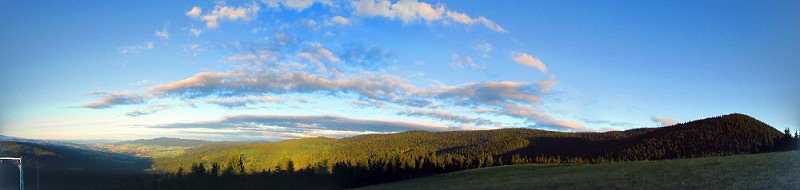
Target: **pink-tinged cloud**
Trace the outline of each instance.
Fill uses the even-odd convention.
[[[534,127],[540,127],[560,130],[583,131],[587,130],[580,124],[575,122],[556,119],[540,110],[534,107],[530,106],[522,106],[517,104],[509,103],[504,103],[499,105],[501,109],[490,111],[496,114],[508,115],[514,117],[526,119],[530,121],[535,123]]]
[[[539,70],[544,73],[547,73],[548,71],[547,67],[543,64],[541,60],[526,53],[518,53],[512,56],[513,61],[519,64],[528,66],[533,67]]]
[[[557,83],[557,82],[554,76],[552,76],[547,79],[548,80],[536,82],[536,86],[537,84],[539,87],[539,93],[546,94],[551,93],[552,91],[551,87],[556,85]]]
[[[536,93],[538,86],[535,84],[521,82],[505,81],[499,82],[488,82],[474,83],[453,87],[443,87],[442,89],[431,91],[431,95],[440,99],[449,100],[459,104],[470,104],[474,105],[485,104],[494,104],[513,101],[525,103],[537,103],[541,102],[541,98]]]
[[[477,125],[487,125],[495,123],[485,119],[475,118],[468,117],[448,112],[437,110],[414,110],[408,109],[404,112],[399,112],[400,115],[429,117],[434,118],[441,120],[446,120],[464,124],[469,123],[473,123]]]
[[[101,97],[100,100],[82,105],[79,107],[86,108],[91,108],[95,109],[108,108],[115,105],[139,104],[144,103],[146,98],[140,95],[123,93],[108,93]]]
[[[186,13],[187,16],[195,18],[199,17],[202,12],[202,9],[200,7],[194,6],[191,10]]]
[[[419,20],[428,22],[441,21],[451,21],[457,23],[468,25],[479,24],[491,30],[501,33],[507,32],[505,29],[491,20],[481,16],[477,17],[472,17],[464,13],[456,12],[451,10],[447,10],[444,5],[435,6],[428,3],[422,2],[415,0],[403,0],[393,3],[388,0],[361,0],[352,2],[354,9],[354,15],[378,17],[383,17],[391,19],[401,19],[405,24]]]
[[[662,126],[671,126],[676,124],[678,123],[673,120],[672,119],[660,116],[654,116],[650,119],[654,122],[658,123]]]
[[[426,101],[404,98],[403,96],[416,91],[415,87],[402,79],[389,75],[366,74],[334,78],[329,78],[303,72],[285,73],[265,72],[252,72],[239,71],[235,72],[201,72],[189,78],[169,83],[158,85],[138,94],[110,94],[99,100],[82,106],[89,108],[107,108],[112,106],[142,103],[149,99],[172,97],[191,99],[207,97],[231,97],[258,96],[270,94],[303,93],[326,93],[330,94],[353,93],[364,98],[415,106],[424,106],[431,103]]]
[[[200,8],[195,6],[191,10],[186,13],[187,16],[194,18],[198,18],[205,22],[207,28],[215,28],[219,27],[219,22],[223,20],[228,20],[232,21],[239,20],[244,20],[246,21],[255,18],[260,8],[255,2],[247,6],[236,7],[223,5],[219,5],[215,6],[211,12],[206,14],[201,17],[199,16],[202,12]]]

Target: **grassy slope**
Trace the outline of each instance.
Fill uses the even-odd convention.
[[[684,189],[707,188],[729,189],[733,188],[754,189],[793,189],[800,188],[800,151],[717,157],[656,161],[648,161],[584,165],[540,165],[506,166],[471,170],[430,177],[409,180],[398,182],[367,187],[363,189],[531,189],[538,188],[593,189],[597,188],[610,189],[637,189],[650,188]]]
[[[154,166],[162,170],[173,171],[177,168],[176,163],[182,163],[186,169],[189,164],[196,162],[218,162],[223,164],[232,156],[242,154],[245,158],[245,163],[247,167],[254,171],[262,171],[267,166],[272,167],[276,165],[281,165],[282,161],[291,159],[298,166],[305,166],[312,163],[318,162],[328,154],[330,149],[336,146],[335,139],[325,138],[304,138],[306,139],[288,140],[275,143],[243,143],[239,142],[219,143],[214,143],[192,148],[186,150],[184,154],[174,157],[163,157],[155,160]]]

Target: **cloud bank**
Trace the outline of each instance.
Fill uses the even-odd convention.
[[[200,122],[182,123],[176,123],[152,126],[154,128],[196,128],[219,129],[228,129],[237,128],[243,130],[253,130],[257,129],[266,130],[289,130],[296,131],[319,130],[344,131],[355,132],[377,132],[381,133],[394,132],[399,132],[413,130],[438,131],[457,130],[457,128],[449,127],[443,125],[412,123],[399,121],[368,119],[358,119],[339,116],[325,115],[242,115],[237,115],[233,116],[228,116],[221,120]]]

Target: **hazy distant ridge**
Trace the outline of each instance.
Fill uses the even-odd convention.
[[[211,142],[209,141],[189,139],[174,138],[162,137],[151,139],[140,139],[131,141],[127,141],[116,143],[117,145],[134,144],[147,145],[170,146],[196,146],[206,144]]]

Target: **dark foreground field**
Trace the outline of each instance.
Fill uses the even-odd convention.
[[[544,188],[549,189],[555,188],[568,189],[653,189],[694,189],[698,188],[731,189],[800,189],[800,151],[782,152],[732,156],[656,161],[647,161],[601,164],[583,165],[539,165],[505,166],[470,170],[435,176],[366,187],[362,189],[540,189]]]

